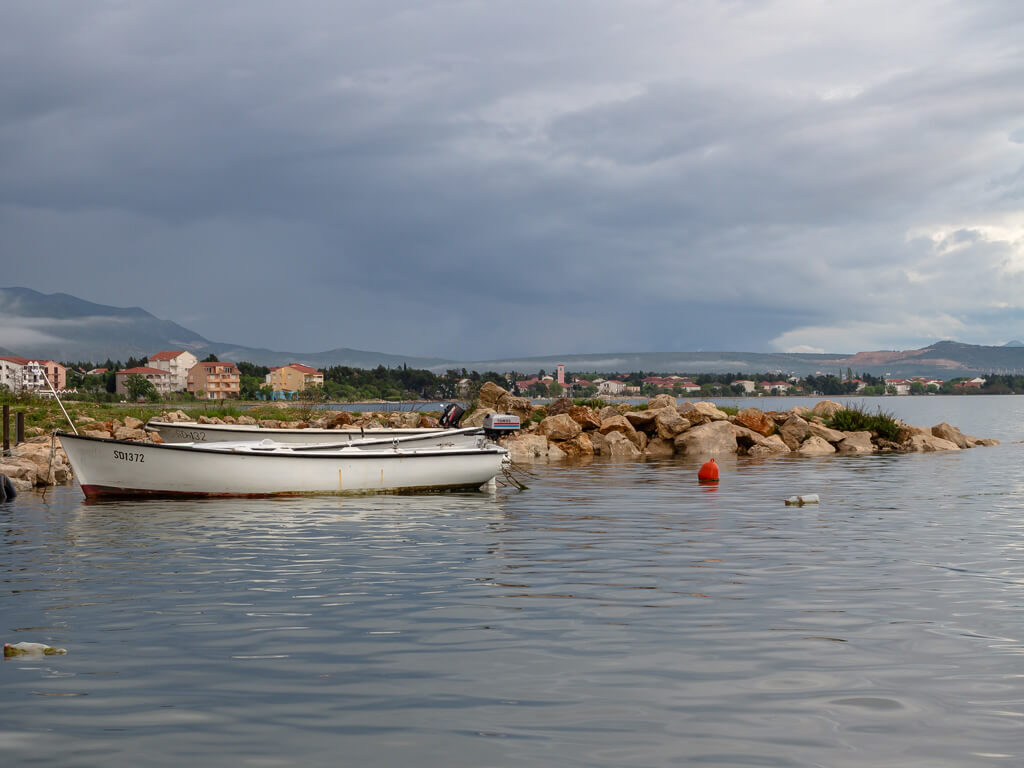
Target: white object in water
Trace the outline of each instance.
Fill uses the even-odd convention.
[[[49,655],[66,654],[67,650],[49,646],[42,643],[24,642],[20,642],[15,644],[3,643],[4,658],[8,657],[24,655]]]
[[[791,505],[802,506],[806,504],[815,504],[819,503],[819,496],[816,494],[807,494],[803,495],[797,495],[789,497],[785,501],[785,505]]]

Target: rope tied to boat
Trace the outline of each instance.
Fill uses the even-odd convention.
[[[506,458],[502,464],[501,473],[505,481],[499,480],[497,481],[503,485],[513,487],[520,491],[528,490],[529,486],[516,475],[532,479],[535,474],[522,465],[513,463]]]

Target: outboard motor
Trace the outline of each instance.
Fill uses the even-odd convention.
[[[440,426],[446,428],[458,428],[459,422],[466,411],[456,403],[452,403],[445,406],[442,411],[439,421]]]
[[[483,426],[484,434],[490,439],[496,439],[502,435],[511,434],[521,428],[520,417],[508,414],[487,414],[484,419]]]

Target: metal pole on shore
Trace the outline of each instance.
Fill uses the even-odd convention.
[[[16,423],[15,438],[15,446],[25,441],[25,427],[24,412],[19,410],[16,414],[15,423]]]
[[[10,407],[7,403],[2,406],[2,449],[4,455],[8,454],[10,449],[9,419],[10,415]]]

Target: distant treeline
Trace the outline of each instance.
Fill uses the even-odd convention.
[[[527,391],[520,392],[514,382],[544,376],[546,371],[498,373],[450,369],[441,374],[407,367],[362,369],[345,366],[323,368],[324,385],[299,394],[305,398],[336,401],[473,400],[485,382],[491,381],[518,395],[540,397],[562,395],[564,389],[556,383],[534,382]],[[738,396],[746,393],[736,381],[772,382],[780,380],[779,372],[667,374],[648,371],[616,372],[568,372],[565,379],[570,384],[578,379],[590,382],[598,378],[615,379],[640,388],[641,394],[648,396],[664,392],[692,396]],[[818,395],[830,396],[895,394],[894,388],[883,379],[864,372],[856,374],[848,368],[845,374],[811,376],[787,382],[792,388],[787,392],[759,389],[764,394]],[[77,388],[83,398],[115,401],[115,371],[148,365],[148,358],[130,358],[126,361],[108,359],[100,363],[88,361],[65,362],[68,388]],[[918,381],[911,384],[911,394],[1024,394],[1024,375],[989,374],[983,387],[963,387],[966,378],[956,378],[928,388]],[[271,390],[265,380],[271,368],[245,361],[235,363],[240,372],[241,398],[249,400],[271,396]],[[679,375],[699,386],[701,392],[683,393],[676,389],[643,384],[645,377]],[[574,397],[593,397],[598,387],[591,385],[573,387]],[[108,369],[104,374],[89,377],[83,373],[98,368]],[[190,395],[176,394],[165,400],[190,399]],[[216,357],[210,354],[205,361],[216,361]]]

